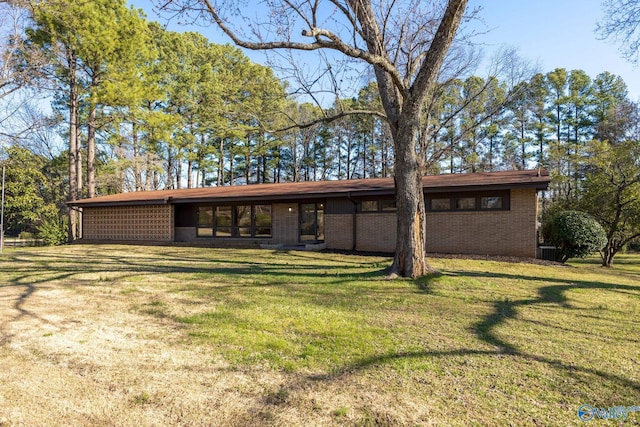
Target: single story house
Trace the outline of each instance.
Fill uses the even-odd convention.
[[[131,192],[74,201],[68,204],[82,213],[82,240],[94,242],[148,242],[152,243],[185,242],[221,247],[241,246],[320,245],[329,249],[380,252],[395,251],[397,222],[393,178],[370,179],[266,184],[136,192]],[[538,213],[538,191],[547,189],[550,179],[546,170],[526,170],[465,174],[446,174],[423,177],[423,185],[426,208],[426,251],[433,252],[536,257]]]

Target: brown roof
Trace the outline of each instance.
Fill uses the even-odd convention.
[[[296,200],[331,197],[357,197],[394,195],[394,178],[374,178],[372,179],[344,180],[248,185],[169,190],[130,192],[68,202],[71,206],[102,206],[205,202],[232,202],[247,201]],[[464,174],[447,174],[427,176],[423,177],[423,185],[425,193],[452,191],[491,189],[526,188],[546,189],[550,180],[548,172],[544,170],[488,172]]]

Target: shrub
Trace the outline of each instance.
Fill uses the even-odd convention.
[[[23,231],[19,233],[18,238],[22,240],[33,240],[35,237],[33,233],[27,231]]]
[[[586,213],[577,211],[562,211],[548,217],[543,226],[543,235],[546,241],[560,249],[558,261],[565,262],[569,259],[577,257],[582,258],[593,252],[601,250],[607,242],[606,232],[600,224],[593,217]]]
[[[43,220],[38,229],[38,238],[42,239],[45,245],[60,245],[66,243],[68,240],[68,226],[66,220],[56,215],[52,215]]]

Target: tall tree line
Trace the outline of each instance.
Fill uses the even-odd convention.
[[[48,92],[54,100],[54,113],[66,118],[60,133],[65,138],[68,155],[68,199],[74,199],[125,191],[297,181],[386,177],[394,175],[395,148],[376,82],[365,83],[353,97],[338,100],[325,108],[287,96],[287,85],[278,80],[271,69],[251,62],[237,47],[213,44],[200,34],[171,32],[145,19],[141,11],[126,6],[124,1],[99,0],[91,2],[50,1],[33,3],[23,40],[5,45],[3,60],[14,73],[3,78],[3,87],[14,89],[30,83],[33,90]],[[619,129],[612,118],[629,104],[625,82],[606,71],[592,78],[581,70],[556,69],[512,84],[495,77],[485,78],[474,75],[440,79],[425,99],[416,143],[424,173],[459,173],[546,167],[554,177],[551,197],[564,200],[576,197],[585,171],[581,166],[588,140],[614,138]],[[353,110],[368,110],[368,115],[341,114]],[[72,211],[70,217],[72,234],[77,228]]]
[[[376,83],[368,83],[352,98],[340,99],[324,110],[312,103],[300,103],[286,96],[286,87],[269,68],[253,63],[235,47],[213,44],[198,33],[174,33],[146,20],[141,11],[126,7],[125,1],[67,2],[52,0],[36,4],[26,38],[32,48],[45,53],[49,61],[37,71],[48,79],[58,112],[67,115],[70,165],[71,199],[115,192],[202,186],[330,179],[347,179],[392,176],[393,172],[393,146]],[[626,100],[626,86],[622,79],[605,71],[592,79],[581,70],[556,69],[545,74],[539,74],[510,88],[499,79],[474,76],[451,79],[440,83],[425,106],[424,138],[418,139],[426,173],[456,173],[545,167],[564,180],[557,190],[569,196],[577,175],[576,160],[585,141],[603,136],[600,125],[610,110]],[[355,109],[378,111],[381,115],[347,115],[335,121],[323,122],[320,118]],[[87,31],[85,20],[94,20],[97,24]],[[291,125],[316,122],[299,128]]]

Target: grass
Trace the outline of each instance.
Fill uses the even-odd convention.
[[[5,251],[0,261],[0,361],[37,383],[39,372],[58,372],[60,388],[78,390],[78,402],[93,402],[78,414],[68,412],[68,403],[52,406],[30,395],[42,414],[42,424],[23,421],[21,410],[5,396],[19,397],[27,393],[24,377],[16,383],[0,383],[0,424],[14,425],[60,425],[89,420],[96,425],[496,425],[582,425],[575,412],[582,403],[600,407],[640,405],[640,254],[619,255],[614,269],[602,269],[595,258],[573,262],[569,267],[463,259],[430,259],[440,273],[416,281],[400,279],[386,282],[382,271],[391,261],[384,257],[318,253],[166,247],[108,246],[72,246]],[[630,413],[624,424],[640,425],[640,413]],[[86,397],[85,387],[95,387],[96,395]]]

